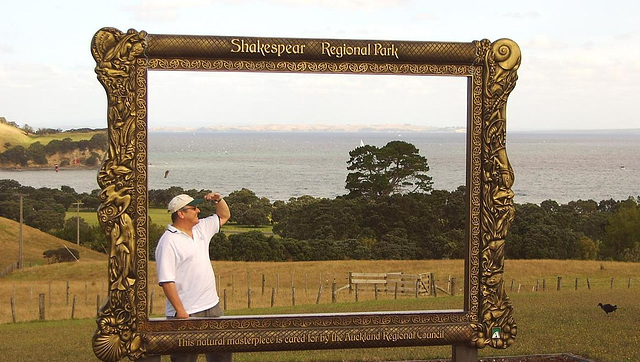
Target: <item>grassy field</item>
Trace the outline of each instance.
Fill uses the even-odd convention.
[[[26,134],[21,130],[10,125],[0,123],[0,153],[6,150],[5,144],[10,143],[12,147],[20,145],[26,148],[33,143],[38,141],[44,145],[48,144],[51,140],[69,138],[73,141],[88,140],[96,134],[105,132],[104,130],[100,130],[85,132],[68,132],[41,136],[30,134]]]
[[[544,260],[506,260],[504,276],[519,330],[515,345],[506,350],[482,349],[480,356],[498,356],[559,353],[570,353],[599,361],[640,361],[640,263]],[[317,262],[238,262],[214,261],[220,294],[227,294],[227,315],[255,314],[318,313],[395,310],[434,310],[462,308],[463,260],[385,261],[359,261],[348,260]],[[46,265],[43,261],[42,251],[50,248],[75,245],[25,226],[23,230],[25,242],[25,264],[31,266],[0,279],[0,332],[2,360],[85,361],[95,359],[89,342],[95,329],[96,310],[106,299],[108,287],[106,255],[81,248],[81,262]],[[449,277],[457,278],[456,297],[441,293],[436,297],[401,296],[396,300],[392,294],[381,293],[376,301],[372,292],[360,292],[359,302],[345,290],[338,294],[337,303],[331,303],[331,284],[346,285],[348,272],[375,272],[434,273],[437,285],[447,290]],[[310,351],[236,354],[235,361],[273,360],[278,361],[393,360],[451,358],[451,348],[447,346],[436,347],[363,350]],[[17,259],[18,223],[0,217],[0,257],[4,265]],[[155,265],[152,261],[149,265],[149,297],[153,305],[152,316],[163,316],[164,296],[155,281]],[[617,304],[620,309],[608,316],[597,306],[599,302]],[[45,297],[45,321],[38,321],[39,294]],[[296,305],[292,305],[292,286],[296,288]],[[319,304],[315,304],[321,285],[323,292]],[[271,292],[275,294],[275,306],[270,308]],[[252,296],[251,309],[248,302],[248,289]],[[10,302],[14,300],[15,324]],[[558,276],[563,278],[558,291]]]
[[[513,302],[515,316],[519,331],[515,345],[506,350],[480,349],[481,356],[569,353],[601,361],[640,361],[640,263],[594,262],[596,261],[506,260],[506,279],[524,287],[507,292]],[[94,261],[35,267],[16,272],[0,281],[0,293],[8,297],[0,301],[0,337],[3,341],[3,357],[7,360],[45,360],[49,361],[90,360],[94,358],[90,345],[91,336],[95,329],[96,296],[100,295],[102,302],[106,293],[106,261]],[[326,285],[335,278],[340,282],[347,271],[402,271],[407,273],[433,271],[443,287],[449,275],[462,277],[462,261],[344,261],[281,263],[213,262],[221,283],[221,290],[227,289],[229,303],[227,314],[325,313],[355,311],[406,310],[462,308],[462,294],[453,297],[442,293],[437,297],[401,297],[396,300],[385,294],[376,301],[371,294],[362,293],[359,302],[346,292],[339,294],[338,303],[331,303],[329,292],[317,306],[315,302],[320,283]],[[277,361],[394,360],[438,358],[451,358],[450,346],[435,347],[362,350],[311,351],[236,354],[235,361],[273,360]],[[37,318],[37,296],[44,293],[48,304],[50,296],[53,304],[47,310],[46,321],[29,321]],[[269,292],[262,298],[261,281],[264,273],[268,291],[280,284],[275,308],[269,308]],[[11,294],[18,300],[18,323],[12,323],[7,312]],[[164,299],[159,289],[151,288],[154,295],[154,315],[162,315]],[[69,280],[70,296],[76,295],[76,320],[69,320],[71,306],[66,304],[66,288]],[[617,304],[620,309],[608,316],[597,306],[599,302]],[[532,291],[536,280],[548,280],[546,290]],[[254,295],[252,309],[247,308],[247,280]],[[298,300],[295,306],[291,305],[291,283],[296,287]],[[556,285],[558,275],[563,277],[562,289],[558,291]],[[592,289],[587,289],[585,282],[589,277]],[[576,277],[579,281],[577,291],[574,282]]]
[[[272,227],[268,225],[259,227],[254,227],[242,225],[237,225],[232,223],[228,223],[223,227],[223,231],[227,233],[236,233],[257,230],[270,235],[272,232]],[[164,226],[171,223],[171,219],[170,214],[167,213],[166,209],[154,208],[148,208],[148,215],[153,223]],[[97,214],[95,211],[80,211],[79,215],[83,219],[90,225],[98,225]],[[67,219],[78,216],[77,210],[70,209],[66,214],[65,218]]]

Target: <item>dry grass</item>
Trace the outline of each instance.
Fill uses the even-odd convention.
[[[31,134],[26,134],[21,130],[10,125],[6,124],[0,123],[0,152],[4,152],[6,149],[5,144],[10,143],[12,147],[20,145],[27,148],[33,143],[39,141],[41,144],[46,145],[52,140],[56,139],[61,140],[65,138],[69,138],[73,141],[88,140],[96,134],[99,133],[105,133],[105,131],[73,132],[68,132],[49,135],[39,136]]]
[[[438,286],[448,290],[449,277],[456,277],[457,297],[450,297],[440,291],[438,298],[420,296],[421,309],[462,309],[463,260],[427,261],[334,261],[312,262],[235,262],[213,261],[218,280],[219,294],[224,303],[225,294],[228,314],[247,313],[260,310],[264,313],[291,313],[301,306],[313,306],[319,310],[332,303],[331,292],[333,280],[339,288],[347,284],[349,272],[403,272],[409,274],[433,272]],[[45,294],[46,320],[71,318],[72,297],[76,297],[75,318],[95,317],[98,297],[101,303],[107,299],[107,261],[82,261],[78,263],[66,263],[33,267],[14,272],[11,276],[0,280],[0,294],[8,296],[0,301],[0,323],[11,323],[10,298],[14,298],[14,306],[18,321],[36,320],[38,316],[38,294]],[[507,292],[512,296],[529,293],[540,294],[557,293],[556,286],[557,276],[563,276],[562,292],[575,291],[574,280],[578,278],[578,291],[586,290],[586,279],[590,278],[592,290],[612,291],[610,278],[614,278],[613,289],[637,289],[640,284],[640,263],[536,260],[513,260],[506,263]],[[155,263],[151,262],[149,266],[149,295],[152,300],[152,316],[161,317],[164,313],[165,298],[155,279]],[[371,291],[361,291],[358,296],[360,303],[354,307],[371,308],[362,302],[375,300],[375,294]],[[342,289],[338,294],[337,303],[350,303],[355,301],[355,294]],[[532,292],[537,280],[547,280],[547,291]],[[381,291],[378,295],[379,301],[394,300],[393,290],[386,293]],[[399,295],[399,299],[414,299],[414,294]],[[275,309],[271,309],[272,292],[274,296]],[[67,304],[67,281],[69,285],[69,304]],[[248,290],[251,289],[251,303],[249,308]],[[321,286],[320,306],[316,305]],[[510,279],[514,279],[514,288],[510,289]],[[295,308],[293,297],[295,292]]]
[[[592,290],[581,284],[576,291],[572,282],[560,291],[550,287],[545,291],[533,292],[527,288],[509,292],[519,330],[516,343],[507,350],[484,349],[479,351],[481,356],[498,356],[555,353],[571,353],[599,361],[640,360],[640,279],[640,263],[540,260],[506,260],[506,279],[531,286],[538,279],[555,280],[560,275],[566,280],[591,278]],[[10,343],[9,357],[54,360],[91,360],[93,356],[90,345],[91,335],[95,329],[96,296],[100,295],[103,302],[106,291],[107,264],[105,260],[34,267],[19,271],[0,281],[0,294],[5,295],[0,302],[0,338]],[[433,271],[442,284],[451,275],[461,278],[463,261],[457,260],[439,261],[342,261],[282,263],[212,262],[221,280],[221,289],[230,293],[233,286],[236,295],[228,295],[229,315],[248,314],[313,313],[424,309],[437,310],[462,307],[461,295],[453,297],[441,294],[437,298],[425,297],[416,298],[403,296],[394,301],[393,295],[381,295],[380,300],[373,301],[373,293],[363,294],[358,304],[345,290],[339,294],[338,303],[332,303],[327,288],[319,305],[315,303],[320,282],[326,288],[334,277],[340,286],[348,271],[379,272],[400,271],[410,273]],[[236,354],[237,361],[275,360],[280,361],[391,360],[437,358],[450,358],[451,347],[430,347],[285,352]],[[38,296],[45,293],[46,322],[11,324],[9,298],[15,294],[18,322],[37,319]],[[266,279],[266,289],[275,288],[278,278],[280,282],[275,308],[269,308],[270,294],[261,295],[262,273]],[[154,296],[154,315],[162,316],[164,298],[150,279]],[[620,308],[616,313],[607,315],[596,306],[598,302],[618,304]],[[72,296],[76,296],[76,317],[84,320],[55,322],[51,319],[70,319]],[[251,309],[247,309],[247,272],[249,277],[254,303]],[[291,274],[298,299],[296,306],[291,305]],[[39,340],[37,347],[50,346],[38,349],[38,354],[30,354],[33,344]],[[70,302],[66,304],[66,280],[70,287]],[[76,331],[74,335],[56,333],[63,329]],[[610,286],[611,276],[620,281]],[[150,264],[152,276],[155,265]]]
[[[218,282],[218,293],[223,301],[226,292],[227,310],[234,310],[249,308],[248,294],[251,288],[251,308],[270,308],[273,293],[276,307],[293,306],[293,293],[295,293],[295,305],[316,304],[321,286],[320,304],[332,303],[331,293],[333,280],[338,288],[348,285],[348,272],[402,272],[406,274],[413,274],[431,272],[435,272],[436,284],[446,289],[450,275],[456,278],[460,296],[463,283],[463,262],[459,260],[433,261],[348,261],[281,262],[235,262],[217,261],[213,262]],[[162,316],[164,309],[164,296],[155,279],[155,264],[151,263],[150,280],[151,291],[154,295],[153,316]],[[338,293],[337,302],[355,301],[355,293],[350,293],[345,289]],[[447,304],[443,309],[462,309],[462,301],[449,298]],[[358,294],[359,301],[375,299],[375,293],[371,291],[363,291]],[[386,293],[380,291],[377,297],[381,300],[394,299],[393,290]],[[410,298],[415,296],[411,294],[400,297]],[[263,294],[263,274],[265,280]],[[286,309],[283,313],[290,313]]]
[[[23,224],[23,256],[25,265],[39,265],[46,264],[47,260],[43,256],[43,251],[51,249],[57,249],[65,246],[79,250],[81,261],[91,261],[106,260],[106,255],[77,245],[63,240],[29,226]],[[0,247],[3,251],[0,255],[0,269],[8,265],[18,261],[19,255],[20,224],[12,220],[0,217]]]

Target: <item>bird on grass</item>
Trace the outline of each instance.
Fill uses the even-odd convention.
[[[605,304],[599,303],[598,306],[599,306],[604,310],[606,314],[608,314],[617,310],[617,305]]]

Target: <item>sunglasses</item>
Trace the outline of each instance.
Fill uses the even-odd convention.
[[[194,210],[199,208],[197,207],[184,207],[180,209],[181,211],[185,212],[189,210]]]

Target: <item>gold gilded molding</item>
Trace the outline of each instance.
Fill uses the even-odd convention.
[[[506,234],[514,218],[515,210],[512,187],[514,180],[514,173],[506,153],[506,105],[509,94],[514,89],[521,60],[520,50],[516,43],[508,39],[502,39],[490,44],[487,40],[478,43],[478,52],[484,60],[483,89],[482,179],[481,244],[480,256],[481,260],[480,279],[481,288],[480,295],[480,323],[473,323],[474,335],[471,342],[475,347],[482,348],[489,345],[495,348],[506,348],[514,342],[517,330],[513,315],[513,306],[506,293],[503,276],[504,272],[504,247]]]
[[[143,354],[144,350],[141,336],[137,329],[138,318],[134,284],[140,280],[136,272],[136,263],[139,259],[136,254],[137,244],[134,208],[139,205],[134,198],[135,190],[139,184],[139,176],[146,174],[136,167],[136,159],[140,154],[140,150],[136,149],[136,137],[141,126],[137,112],[137,59],[144,56],[146,33],[133,30],[124,33],[112,28],[103,28],[96,33],[92,41],[91,50],[96,63],[95,71],[100,82],[106,90],[108,102],[108,111],[107,116],[109,139],[109,146],[106,158],[98,174],[98,183],[102,190],[99,196],[101,203],[97,213],[99,222],[110,244],[108,274],[109,289],[106,303],[98,310],[97,327],[93,337],[93,350],[97,357],[106,361],[116,361],[128,356],[134,358]]]
[[[90,48],[96,63],[96,73],[107,94],[109,147],[106,158],[98,174],[100,205],[98,219],[110,243],[108,268],[109,286],[107,301],[99,310],[93,341],[94,354],[102,360],[136,359],[155,354],[220,350],[247,351],[461,344],[483,347],[505,348],[513,343],[517,330],[513,317],[513,309],[504,289],[504,240],[514,215],[512,184],[514,175],[506,153],[506,101],[515,84],[520,60],[519,46],[506,38],[492,43],[487,40],[462,43],[257,38],[156,35],[130,30],[125,33],[113,28],[103,28],[95,34]],[[463,310],[360,313],[230,317],[181,320],[149,319],[147,296],[148,251],[147,212],[147,72],[155,70],[225,71],[438,76],[466,77],[468,81],[467,170],[467,256],[465,262],[465,293]],[[377,45],[388,53],[367,57],[366,53],[377,53]],[[317,344],[328,333],[336,339]]]
[[[469,66],[457,65],[438,65],[375,63],[341,62],[318,62],[296,61],[259,61],[215,60],[165,59],[149,58],[148,63],[148,68],[154,70],[234,71],[277,72],[302,72],[352,74],[404,74],[427,75],[448,75],[465,76],[470,75],[471,70]]]

